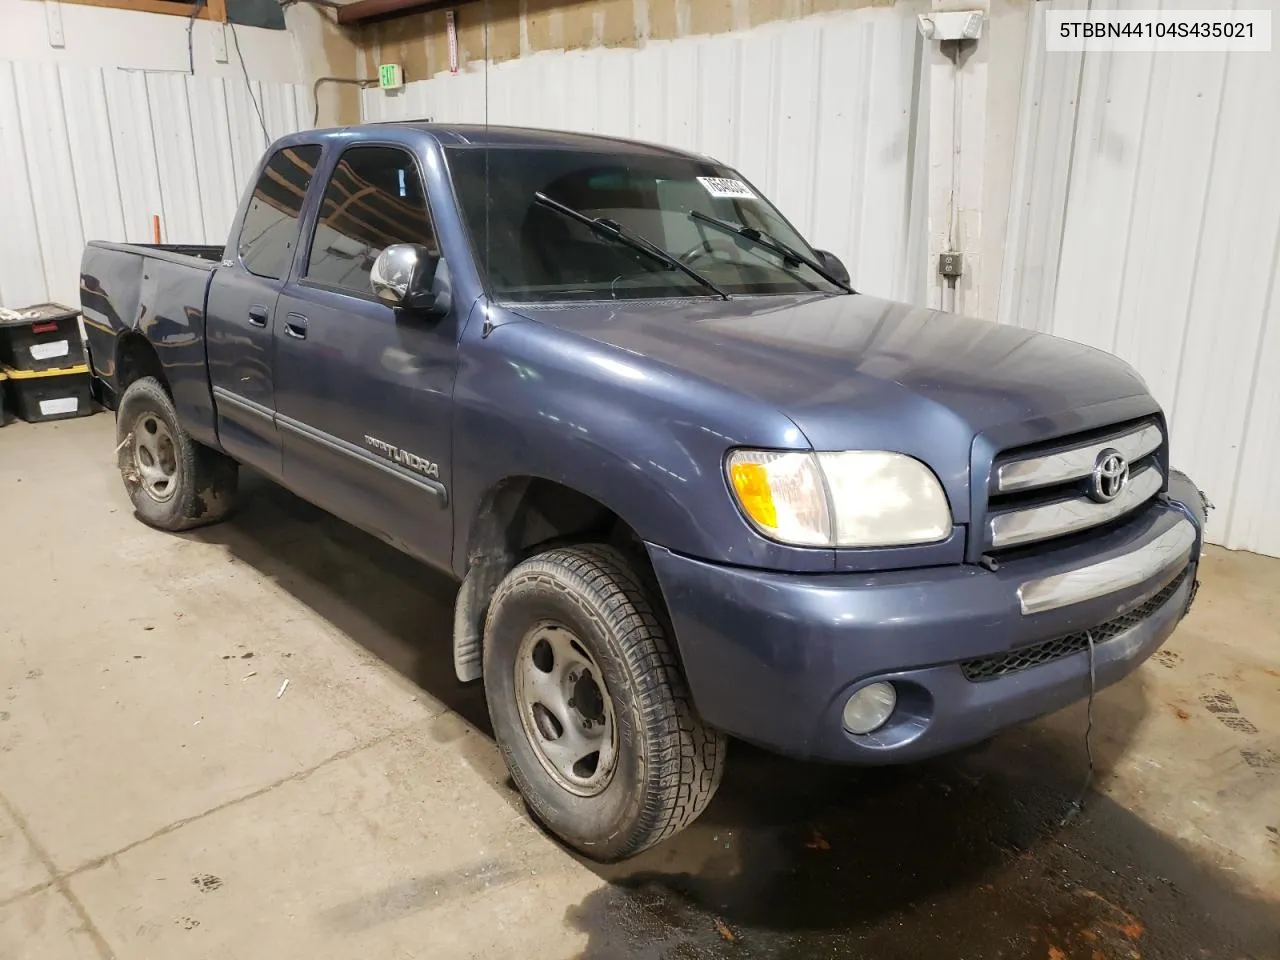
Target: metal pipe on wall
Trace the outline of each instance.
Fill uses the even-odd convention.
[[[931,13],[918,16],[919,31],[926,41],[928,116],[928,267],[933,277],[927,288],[928,305],[948,312],[977,313],[974,279],[961,283],[961,276],[975,274],[980,250],[982,193],[981,158],[984,148],[986,87],[984,63],[971,63],[987,14],[984,0],[933,0]]]

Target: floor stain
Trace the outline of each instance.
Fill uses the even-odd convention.
[[[1220,716],[1219,720],[1227,727],[1238,732],[1251,735],[1259,733],[1258,728],[1250,721],[1247,718],[1235,716]]]
[[[391,885],[357,901],[340,904],[325,911],[324,916],[327,925],[345,934],[367,930],[437,906],[450,899],[480,898],[492,890],[512,885],[526,877],[528,873],[498,860],[486,860],[469,866],[441,873],[424,875]]]
[[[1200,699],[1202,703],[1210,712],[1220,714],[1238,714],[1239,710],[1233,698],[1227,692],[1217,691],[1202,695]]]
[[[1238,732],[1248,734],[1258,734],[1258,729],[1252,722],[1242,715],[1233,697],[1228,693],[1221,691],[1215,691],[1201,696],[1200,700],[1207,710],[1212,713],[1227,727]]]
[[[1270,749],[1242,749],[1240,753],[1247,765],[1259,771],[1280,770],[1280,752]]]
[[[1006,734],[982,750],[911,767],[859,771],[794,763],[733,742],[724,784],[710,809],[688,831],[626,863],[607,867],[586,864],[611,882],[567,913],[567,924],[589,936],[582,959],[705,960],[709,958],[952,960],[960,956],[995,960],[1097,960],[1139,956],[1145,960],[1274,960],[1280,956],[1280,911],[1237,890],[1227,875],[1188,856],[1182,849],[1103,795],[1089,794],[1082,814],[1063,827],[1064,815],[1079,789],[1083,763],[1074,744],[1034,727]]]
[[[450,743],[466,735],[469,728],[466,722],[456,714],[446,711],[434,718],[428,728],[429,735],[436,743]]]

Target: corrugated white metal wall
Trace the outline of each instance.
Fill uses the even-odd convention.
[[[1280,179],[1274,174],[1280,142],[1280,58],[1265,53],[1045,54],[1042,4],[1035,4],[1029,34],[1021,125],[1000,309],[1001,321],[1042,329],[1116,353],[1136,366],[1171,417],[1174,463],[1190,473],[1220,508],[1211,517],[1210,539],[1229,546],[1280,556],[1280,513],[1270,498],[1280,481],[1280,302],[1274,295],[1280,255]]]
[[[16,307],[50,300],[78,304],[79,260],[86,239],[151,243],[153,214],[161,216],[162,240],[167,243],[223,243],[242,189],[267,140],[243,79],[194,77],[181,73],[79,67],[48,62],[0,61],[0,276],[0,305]],[[272,139],[310,125],[310,96],[302,84],[253,82],[251,86]]]
[[[860,290],[881,295],[920,300],[924,282],[923,153],[915,149],[922,119],[915,108],[920,68],[915,6],[902,4],[766,25],[743,32],[651,43],[639,49],[605,49],[544,53],[495,65],[488,70],[447,75],[408,84],[400,92],[365,91],[363,101],[365,120],[429,118],[439,121],[484,122],[487,85],[489,122],[596,132],[653,141],[699,151],[735,167],[762,189],[811,241],[842,256]]]

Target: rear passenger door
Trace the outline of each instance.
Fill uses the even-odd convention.
[[[347,147],[333,162],[308,238],[309,246],[295,267],[297,277],[284,288],[277,306],[276,398],[286,485],[304,497],[435,565],[449,568],[453,526],[447,500],[450,480],[451,406],[461,317],[457,303],[450,317],[432,320],[399,312],[374,298],[368,275],[380,251],[394,243],[414,243],[438,250],[420,166],[413,153],[400,145],[361,143]]]
[[[304,200],[322,153],[320,145],[306,144],[277,149],[267,160],[249,198],[234,247],[235,255],[216,272],[207,303],[206,338],[209,370],[217,412],[219,441],[230,455],[279,479],[281,472],[280,444],[274,420],[275,412],[273,326],[276,303],[295,255]]]

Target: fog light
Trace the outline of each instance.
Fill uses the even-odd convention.
[[[893,685],[887,682],[875,682],[862,687],[849,697],[843,711],[843,723],[846,730],[852,734],[859,735],[870,733],[883,726],[893,712],[897,698]]]

